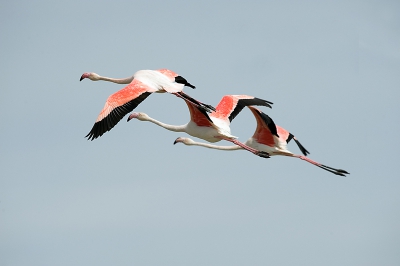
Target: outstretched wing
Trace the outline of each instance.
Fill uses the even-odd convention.
[[[282,131],[284,135],[283,135],[285,140],[286,140],[286,143],[288,143],[293,139],[304,156],[306,156],[311,153],[297,140],[297,139],[293,134],[284,129],[279,126],[277,126],[278,130],[278,132]],[[279,133],[281,137],[282,137],[282,134],[280,133]]]
[[[139,81],[134,79],[130,84],[119,91],[111,95],[107,100],[104,107],[100,113],[94,125],[91,130],[86,136],[88,140],[92,140],[97,138],[101,136],[106,132],[111,130],[124,116],[133,110],[144,100],[152,93],[148,91],[148,87]]]
[[[254,105],[271,107],[272,102],[267,101],[262,99],[251,96],[245,95],[225,95],[221,100],[217,106],[215,112],[211,115],[224,120],[229,119],[229,123],[241,112],[244,107]]]
[[[270,117],[256,108],[249,106],[249,108],[254,115],[257,121],[257,127],[253,136],[258,142],[271,147],[279,145],[281,149],[294,138],[294,140],[301,151],[306,157],[309,152],[305,148],[290,132],[283,128],[275,124],[271,117]],[[273,137],[276,136],[276,138]]]
[[[204,109],[197,106],[191,102],[185,100],[186,103],[188,107],[190,113],[191,121],[195,123],[197,126],[204,127],[214,127],[214,125],[211,119],[208,114]]]
[[[267,115],[256,108],[249,106],[248,108],[251,110],[257,122],[257,126],[255,131],[253,135],[254,140],[255,138],[259,143],[272,147],[276,146],[275,145],[275,141],[274,136],[278,137],[279,138],[277,127],[272,119]]]
[[[288,143],[293,139],[304,156],[306,156],[311,153],[297,140],[297,139],[294,135],[285,129],[279,126],[276,126],[278,134],[279,134],[280,138],[286,141],[286,143]]]

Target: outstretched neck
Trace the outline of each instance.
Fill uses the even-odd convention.
[[[99,76],[99,80],[107,81],[119,84],[128,84],[133,81],[134,76],[129,77],[125,78],[121,78],[121,79],[105,77]]]
[[[204,147],[212,149],[222,150],[226,151],[230,151],[244,149],[241,147],[236,145],[230,146],[222,146],[206,143],[198,142],[194,142],[194,141],[185,145],[191,145]]]
[[[186,132],[186,125],[170,125],[159,121],[150,117],[149,117],[144,121],[148,121],[153,123],[168,130],[176,132]]]

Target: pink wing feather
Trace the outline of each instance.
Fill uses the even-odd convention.
[[[101,136],[106,132],[110,130],[127,114],[133,110],[144,100],[151,94],[148,87],[141,82],[137,80],[133,80],[131,83],[119,91],[111,95],[107,100],[104,107],[100,113],[93,127],[86,137],[90,140],[96,139]]]
[[[221,100],[217,106],[215,111],[209,115],[223,120],[231,122],[242,110],[245,106],[249,106],[254,105],[271,107],[272,102],[271,102],[251,96],[245,95],[225,95]]]

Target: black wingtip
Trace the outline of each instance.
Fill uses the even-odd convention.
[[[271,133],[272,134],[279,138],[279,136],[277,132],[277,128],[276,125],[271,117],[257,109],[255,109],[261,118],[267,126],[269,130]]]
[[[206,104],[201,103],[201,106],[205,108],[207,112],[211,112],[209,113],[216,111],[216,110],[213,106]]]
[[[96,133],[98,128],[98,125],[95,124],[92,129],[85,137],[86,139],[87,137],[87,140],[93,141],[95,139],[103,135],[104,134],[100,134]]]
[[[229,120],[231,121],[241,112],[244,107],[249,106],[254,106],[252,105],[259,106],[264,106],[272,108],[273,107],[269,104],[273,104],[274,103],[255,97],[254,98],[246,99],[239,99],[239,100],[236,106],[229,116]]]
[[[87,138],[88,142],[89,140],[92,141],[95,139],[91,132],[84,137]]]
[[[272,106],[271,106],[273,103],[269,101],[255,97],[253,100],[254,102],[255,103],[251,105],[255,105],[264,106],[271,108],[272,110]]]
[[[294,136],[293,138],[294,140],[297,145],[303,154],[306,156],[311,153],[297,140]]]
[[[195,106],[196,106],[200,109],[205,111],[206,112],[210,112],[210,113],[216,110],[212,105],[205,104],[198,101],[182,91],[176,94],[176,96],[183,98],[186,102],[189,102]]]

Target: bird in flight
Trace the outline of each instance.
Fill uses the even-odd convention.
[[[93,81],[103,80],[119,84],[128,84],[127,86],[115,93],[109,96],[104,107],[98,116],[94,125],[91,130],[86,136],[90,141],[101,136],[106,132],[111,130],[124,116],[132,111],[152,93],[163,93],[168,92],[189,102],[205,112],[211,112],[216,109],[210,105],[199,102],[183,92],[184,85],[194,89],[195,87],[184,78],[171,70],[164,69],[158,70],[140,70],[130,77],[120,79],[105,77],[99,75],[95,73],[85,73],[81,76],[80,81],[87,78]]]
[[[349,173],[342,169],[338,169],[330,167],[312,160],[305,156],[310,153],[301,144],[293,134],[281,127],[276,125],[270,117],[256,108],[251,106],[247,106],[252,112],[257,122],[257,127],[252,137],[245,142],[245,145],[254,149],[268,153],[271,156],[278,155],[298,158],[310,163],[318,167],[337,175],[344,176]],[[243,147],[237,145],[229,146],[220,146],[207,143],[197,142],[189,138],[178,137],[173,144],[182,143],[186,145],[193,145],[214,149],[230,151],[243,149]],[[287,144],[293,138],[303,155],[294,154],[287,149]]]
[[[132,113],[128,118],[128,122],[132,119],[137,119],[143,121],[149,121],[168,130],[178,132],[185,132],[190,135],[207,141],[212,143],[224,140],[231,142],[256,155],[265,158],[269,158],[268,152],[258,150],[247,145],[237,140],[237,137],[231,135],[230,128],[230,123],[239,113],[246,106],[254,105],[271,107],[271,102],[251,96],[243,95],[226,95],[221,100],[214,111],[209,114],[202,109],[190,102],[186,101],[190,114],[190,121],[184,125],[169,125],[152,118],[144,113]]]

